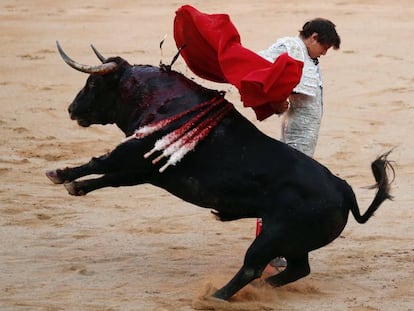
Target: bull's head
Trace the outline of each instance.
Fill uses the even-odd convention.
[[[102,63],[102,64],[94,66],[84,65],[76,62],[66,55],[58,42],[56,42],[59,53],[65,62],[71,67],[79,71],[90,74],[84,87],[79,92],[74,100],[69,106],[68,111],[72,120],[77,120],[79,125],[86,127],[92,124],[106,124],[115,122],[116,114],[116,102],[119,80],[126,67],[131,67],[126,61],[119,57],[106,59],[92,46],[93,50]]]

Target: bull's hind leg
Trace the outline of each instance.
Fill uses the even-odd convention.
[[[276,251],[268,246],[275,245],[273,239],[262,231],[262,232],[254,241],[247,251],[245,257],[244,262],[242,267],[229,283],[217,291],[213,296],[222,299],[227,300],[245,286],[255,279],[260,277],[269,261],[277,256]]]
[[[295,281],[306,276],[310,273],[310,269],[308,257],[308,254],[299,257],[291,258],[286,258],[287,262],[287,268],[281,272],[266,279],[266,282],[275,287],[281,286]]]

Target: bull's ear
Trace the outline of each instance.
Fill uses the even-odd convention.
[[[71,59],[63,50],[60,45],[58,41],[56,41],[57,47],[58,50],[63,60],[71,67],[79,71],[90,74],[96,74],[103,75],[111,72],[117,69],[118,67],[117,63],[114,62],[110,62],[103,64],[95,66],[85,65],[78,63]]]
[[[102,63],[105,63],[107,59],[92,45],[94,44],[91,44],[91,48],[92,48],[95,54]]]

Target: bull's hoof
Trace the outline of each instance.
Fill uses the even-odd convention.
[[[219,289],[221,290],[218,290],[211,296],[212,298],[224,301],[228,300],[230,298],[223,289]]]
[[[65,183],[64,186],[70,195],[78,196],[82,196],[86,194],[85,192],[80,189],[77,189],[76,184],[75,182],[71,182],[69,183]]]
[[[55,184],[63,184],[65,181],[59,175],[57,170],[50,170],[45,172],[46,176]]]

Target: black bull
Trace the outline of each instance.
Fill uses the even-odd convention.
[[[64,184],[70,194],[79,196],[104,187],[130,186],[147,183],[160,187],[180,198],[195,205],[213,210],[218,219],[225,221],[243,218],[263,218],[263,231],[256,237],[246,253],[243,265],[231,281],[213,295],[218,298],[228,299],[247,284],[260,276],[271,259],[281,255],[287,259],[287,269],[266,279],[272,286],[281,286],[304,277],[310,273],[308,253],[326,245],[339,236],[347,222],[350,210],[358,223],[365,223],[373,214],[384,200],[390,199],[387,167],[393,168],[387,159],[388,152],[372,162],[372,169],[376,182],[377,193],[366,212],[361,215],[353,190],[345,181],[332,174],[327,168],[311,158],[264,134],[232,107],[219,124],[177,166],[171,166],[162,173],[158,172],[159,167],[143,157],[153,146],[156,140],[180,126],[191,118],[191,114],[142,139],[131,139],[121,143],[112,151],[78,167],[60,169],[48,171],[47,176],[56,184]],[[161,120],[189,109],[206,100],[220,96],[219,92],[204,88],[167,66],[131,65],[120,57],[106,59],[94,49],[103,64],[96,66],[85,66],[72,61],[58,45],[59,51],[66,62],[75,69],[90,73],[86,84],[69,107],[70,117],[82,126],[94,124],[115,124],[128,136],[133,134],[136,129],[151,122]],[[100,178],[81,180],[77,179],[92,174],[101,174]]]

